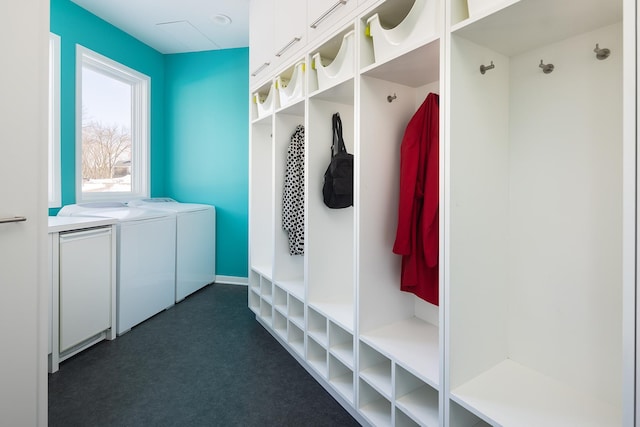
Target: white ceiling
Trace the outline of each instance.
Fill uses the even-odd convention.
[[[249,38],[249,0],[71,0],[76,4],[162,53],[167,54],[244,47],[248,46]],[[232,19],[229,25],[217,25],[212,18],[219,14],[225,15]]]

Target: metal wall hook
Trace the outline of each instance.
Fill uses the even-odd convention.
[[[486,71],[491,70],[495,68],[493,61],[492,62],[491,60],[490,65],[486,66],[484,64],[480,65],[480,70],[481,74],[485,74]]]
[[[554,65],[552,64],[545,64],[544,65],[543,60],[541,60],[539,66],[543,71],[546,74],[548,74],[554,71]]]
[[[397,98],[397,96],[395,92],[393,95],[388,95],[387,97],[387,101],[390,103]]]
[[[599,48],[599,44],[597,43],[594,49],[594,51],[596,54],[596,58],[599,60],[603,60],[609,57],[611,52],[610,49],[606,48]]]

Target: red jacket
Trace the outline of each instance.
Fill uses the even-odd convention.
[[[435,305],[439,305],[438,268],[439,236],[438,205],[439,201],[439,98],[437,94],[430,93],[408,124],[401,144],[400,185],[398,223],[393,252],[402,256],[401,290],[413,293],[419,297]]]

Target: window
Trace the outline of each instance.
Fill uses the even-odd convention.
[[[50,33],[49,40],[49,95],[48,140],[48,207],[53,208],[61,206],[61,183],[60,160],[60,38],[57,34]]]
[[[149,131],[149,77],[83,47],[77,46],[77,134],[76,138],[77,172],[76,198],[78,202],[83,201],[112,199],[125,200],[149,195],[148,175]]]

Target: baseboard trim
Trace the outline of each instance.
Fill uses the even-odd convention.
[[[216,275],[216,278],[214,283],[226,284],[247,286],[248,284],[248,278],[246,277],[230,276],[220,275]]]

